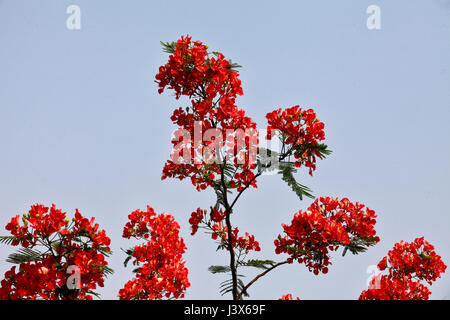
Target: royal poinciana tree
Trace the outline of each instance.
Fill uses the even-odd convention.
[[[198,191],[213,190],[215,196],[208,208],[194,208],[190,216],[191,234],[195,235],[199,229],[205,230],[217,244],[218,250],[225,250],[230,262],[225,266],[215,265],[209,268],[210,273],[229,273],[229,278],[221,284],[221,294],[231,294],[235,301],[248,296],[250,287],[279,266],[296,263],[302,264],[315,275],[328,272],[333,252],[342,249],[343,256],[348,252],[359,254],[380,241],[375,229],[377,215],[363,204],[345,198],[321,197],[315,198],[309,188],[297,182],[294,176],[298,169],[304,168],[313,176],[318,159],[324,159],[331,152],[325,144],[325,127],[313,110],[296,106],[275,110],[267,114],[267,130],[257,130],[256,124],[236,104],[236,98],[243,93],[236,64],[226,59],[220,52],[208,51],[208,46],[187,36],[175,42],[162,43],[164,51],[170,54],[168,62],[160,68],[155,80],[161,93],[167,89],[174,91],[176,100],[184,96],[189,101],[185,107],[174,110],[171,120],[177,126],[172,141],[173,151],[163,170],[162,178],[188,179]],[[58,209],[37,204],[26,214],[13,217],[5,229],[12,234],[0,237],[0,242],[23,248],[8,257],[8,261],[17,264],[7,271],[0,287],[0,299],[92,299],[98,286],[103,286],[105,275],[113,273],[104,259],[111,254],[110,240],[94,220],[85,218],[76,210],[74,218],[68,221],[65,213]],[[189,285],[188,273],[183,256],[186,246],[180,234],[180,226],[169,213],[157,214],[149,205],[146,210],[137,210],[129,214],[122,236],[127,239],[141,240],[140,244],[126,250],[125,266],[132,260],[134,276],[118,293],[119,298],[125,300],[174,299],[183,298]],[[236,214],[235,205],[246,190],[257,187],[259,177],[275,170],[302,201],[305,197],[315,199],[307,209],[296,212],[289,224],[282,224],[283,233],[274,237],[275,253],[283,257],[278,261],[249,258],[250,253],[256,254],[262,250],[254,235],[242,231],[231,221]],[[360,300],[382,299],[391,300],[429,299],[430,292],[423,282],[431,284],[447,269],[441,258],[435,253],[434,247],[421,237],[410,243],[400,242],[377,264],[381,273],[372,278],[368,289],[361,292]],[[257,268],[260,272],[246,283],[241,276],[245,267]],[[279,300],[292,300],[292,294],[286,293]],[[258,147],[263,140],[273,148]]]
[[[319,120],[312,109],[305,110],[298,106],[275,110],[267,114],[267,133],[261,138],[254,123],[236,103],[236,98],[243,93],[237,69],[240,66],[226,59],[221,52],[208,51],[207,45],[186,36],[175,42],[162,43],[164,51],[170,54],[168,62],[160,68],[156,78],[160,93],[167,89],[174,91],[176,100],[185,96],[189,102],[185,107],[176,109],[171,117],[172,122],[178,127],[172,140],[173,152],[164,167],[162,178],[189,179],[198,191],[212,188],[217,196],[209,208],[198,208],[193,211],[189,220],[193,236],[199,228],[205,229],[218,244],[218,249],[227,250],[229,257],[229,266],[212,266],[208,269],[214,273],[229,273],[231,277],[221,285],[222,293],[231,293],[233,299],[238,300],[248,295],[248,290],[254,283],[279,266],[296,262],[303,264],[316,275],[328,272],[331,252],[343,247],[343,255],[348,251],[356,255],[380,241],[375,231],[376,215],[374,211],[357,202],[351,202],[348,198],[341,199],[326,197],[317,198],[308,209],[297,212],[289,225],[282,225],[284,233],[274,238],[275,253],[288,256],[279,262],[266,259],[247,259],[248,252],[261,250],[254,236],[240,231],[232,222],[236,202],[248,188],[257,188],[257,179],[269,170],[278,170],[282,178],[301,199],[305,197],[314,198],[310,189],[296,181],[293,175],[298,168],[306,168],[311,176],[316,168],[316,161],[330,154],[328,147],[322,142],[325,138],[324,123]],[[262,271],[246,284],[239,276],[238,269],[244,267],[255,267]],[[279,150],[258,148],[259,139],[278,140]],[[284,300],[292,296],[285,295]]]
[[[15,299],[25,299],[30,300],[41,299],[60,300],[85,299],[89,300],[98,295],[94,290],[99,286],[103,288],[105,275],[113,273],[105,259],[110,253],[110,240],[106,235],[105,230],[101,230],[93,218],[87,220],[77,209],[73,219],[69,220],[64,212],[54,206],[49,208],[39,204],[32,206],[27,214],[14,216],[6,226],[6,230],[10,231],[11,235],[0,237],[0,241],[15,246],[22,246],[18,252],[10,255],[7,261],[19,265],[13,267],[5,273],[5,278],[1,281],[0,300]]]

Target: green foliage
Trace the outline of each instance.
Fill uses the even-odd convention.
[[[236,63],[233,63],[231,59],[229,59],[229,66],[228,68],[233,71],[238,71],[235,69],[242,68],[242,66]]]
[[[225,207],[225,202],[223,194],[223,192],[221,189],[219,184],[215,184],[214,187],[215,192],[216,194],[216,198],[215,209],[219,209],[221,205],[224,207]]]
[[[163,49],[162,50],[167,53],[171,54],[175,52],[176,46],[176,42],[166,42],[160,41],[161,44]]]
[[[345,247],[343,251],[342,256],[346,256],[345,255],[349,250],[353,255],[358,254],[367,251],[368,247],[372,246],[376,244],[378,240],[378,238],[371,238],[367,237],[359,238],[353,237],[355,238],[350,239],[350,243],[344,246]]]
[[[96,268],[100,271],[103,271],[105,275],[112,275],[114,272],[114,270],[109,267],[105,265],[99,264],[92,264],[92,266],[98,267]]]
[[[233,289],[233,284],[232,279],[227,279],[220,284],[220,291],[221,295],[224,295],[228,293],[231,293]],[[248,293],[245,291],[243,291],[245,285],[243,282],[239,277],[237,280],[237,288],[239,292],[242,292],[242,295],[246,297],[249,297]],[[237,275],[240,277],[242,277],[242,275]]]
[[[137,274],[136,273],[142,268],[140,267],[133,269],[132,272],[133,273]]]
[[[227,179],[226,178],[227,182],[233,179],[236,170],[234,166],[234,165],[227,163],[224,166],[223,171],[224,169],[224,175]]]
[[[324,159],[333,152],[331,151],[333,150],[328,149],[328,146],[322,143],[320,144],[314,145],[310,145],[308,146],[309,150],[316,151],[318,152],[318,156],[320,159]]]
[[[91,290],[88,290],[87,293],[92,295],[99,299],[100,299],[100,294],[97,293]]]
[[[14,240],[19,240],[19,238],[14,236],[0,236],[0,243],[8,245],[11,245]]]
[[[239,262],[239,265],[243,266],[252,267],[253,267],[266,270],[267,269],[271,267],[275,264],[275,262],[271,260],[263,260],[253,259],[251,260]]]
[[[228,293],[231,293],[233,289],[233,283],[232,278],[230,278],[220,283],[219,289],[222,296]],[[208,268],[209,271],[214,274],[221,273],[231,273],[231,269],[229,266],[213,265]],[[245,275],[237,274],[238,279],[237,280],[237,288],[240,293],[243,290],[245,286],[244,282],[239,278],[244,276]],[[248,293],[245,291],[241,294],[244,296],[249,297]]]
[[[97,247],[94,249],[98,251],[106,257],[110,257],[108,256],[112,255],[112,251],[105,247]]]
[[[133,258],[134,248],[131,248],[126,250],[122,249],[121,250],[127,254],[126,260],[125,258],[123,265],[124,263],[124,267],[127,267],[128,262]],[[135,264],[134,262],[133,264]]]
[[[10,263],[16,264],[20,264],[25,262],[38,261],[42,261],[42,253],[36,250],[34,250],[27,248],[21,248],[15,253],[13,253],[9,255],[6,261]]]
[[[228,243],[220,241],[217,242],[219,242],[218,244],[218,248],[217,246],[216,251],[220,250],[224,250],[228,248]]]
[[[314,199],[314,195],[312,194],[312,190],[305,186],[297,182],[293,174],[297,172],[297,170],[295,167],[294,163],[290,162],[280,162],[280,167],[279,172],[282,176],[282,180],[286,182],[296,194],[299,198],[302,201],[304,196]]]
[[[433,260],[437,258],[434,256],[429,256],[425,254],[422,252],[418,255],[423,259],[428,260]]]
[[[214,274],[221,273],[226,273],[231,272],[231,268],[228,266],[213,265],[208,268],[208,272],[209,271]]]

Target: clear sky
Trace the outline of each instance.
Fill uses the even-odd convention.
[[[302,264],[284,265],[250,288],[251,299],[276,299],[287,293],[306,299],[356,299],[366,287],[368,266],[376,264],[397,242],[423,236],[434,245],[446,264],[450,265],[450,216],[447,202],[450,192],[450,0],[349,1],[132,1],[0,0],[0,218],[1,234],[8,234],[3,228],[13,215],[25,213],[34,203],[53,204],[72,215],[76,207],[86,216],[94,216],[112,239],[113,256],[108,260],[115,271],[100,291],[104,299],[116,299],[118,290],[132,277],[131,267],[123,268],[124,253],[119,249],[131,247],[132,241],[121,239],[122,229],[131,211],[151,205],[157,212],[170,212],[177,219],[188,248],[186,255],[191,284],[186,297],[192,299],[221,299],[217,286],[225,277],[208,274],[208,265],[228,263],[226,252],[215,252],[215,243],[205,234],[190,235],[188,217],[198,207],[209,207],[215,199],[211,191],[198,193],[188,181],[160,180],[162,167],[170,152],[170,136],[175,127],[169,120],[173,108],[184,105],[170,94],[158,95],[154,77],[159,66],[168,60],[158,41],[171,41],[188,33],[244,67],[240,70],[244,93],[236,102],[262,127],[266,127],[265,114],[276,108],[297,105],[314,108],[326,127],[327,143],[334,153],[319,163],[313,179],[303,170],[296,177],[312,189],[317,196],[345,197],[365,204],[378,213],[377,229],[381,242],[358,256],[334,254],[329,274],[314,276]],[[254,234],[263,249],[255,258],[284,259],[275,255],[273,241],[282,230],[281,223],[289,223],[294,213],[309,206],[311,200],[299,201],[278,175],[259,178],[259,189],[247,191],[237,204],[233,220],[242,230]],[[433,299],[450,299],[450,273],[450,269],[431,288]],[[81,8],[81,30],[68,30],[66,8],[73,3]],[[381,8],[381,30],[368,30],[366,8],[373,3]],[[0,244],[0,274],[12,266],[4,260],[13,250]]]

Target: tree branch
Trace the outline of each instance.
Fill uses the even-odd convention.
[[[243,293],[246,292],[249,287],[257,281],[257,280],[276,268],[280,266],[290,262],[290,261],[289,257],[287,260],[274,264],[273,266],[267,269],[263,272],[259,274],[253,279],[242,289],[240,293],[237,297],[237,300],[241,300]]]
[[[221,182],[223,190],[223,197],[225,209],[226,216],[225,216],[227,228],[228,242],[228,247],[230,254],[230,266],[232,277],[232,290],[233,300],[237,300],[238,295],[237,284],[237,276],[235,260],[235,255],[232,238],[232,227],[230,217],[232,210],[228,202],[227,197],[227,189],[225,181],[224,172],[224,168],[226,164],[225,158],[221,168]]]

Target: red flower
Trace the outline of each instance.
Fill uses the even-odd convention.
[[[295,166],[298,168],[303,165],[309,168],[310,176],[316,168],[316,157],[322,157],[317,147],[320,141],[325,139],[324,124],[317,119],[315,113],[312,109],[302,110],[298,105],[283,110],[279,109],[267,114],[266,117],[268,121],[268,132],[267,139],[272,139],[272,130],[277,130],[281,132],[281,138],[283,145],[287,146],[289,155],[292,153],[295,158]]]
[[[341,200],[327,197],[322,197],[315,200],[311,206],[305,211],[300,211],[296,213],[290,225],[282,225],[286,235],[283,238],[280,234],[275,241],[275,251],[277,254],[286,253],[290,255],[292,261],[296,259],[299,263],[303,263],[316,275],[320,272],[325,273],[329,272],[327,266],[331,264],[329,253],[338,249],[339,246],[348,247],[352,242],[367,246],[373,245],[379,241],[374,228],[376,215],[374,211],[368,208],[364,209],[364,205],[357,203],[353,204],[349,200],[345,198]]]
[[[19,222],[19,216],[15,216],[5,227],[14,237],[11,245],[20,245],[25,248],[37,250],[40,246],[44,248],[43,253],[38,255],[35,259],[21,263],[17,272],[15,266],[5,273],[5,278],[1,281],[0,294],[0,299],[53,299],[57,300],[64,299],[92,299],[92,295],[97,286],[103,286],[105,273],[108,264],[104,258],[110,253],[110,240],[106,235],[104,230],[98,230],[99,226],[94,223],[94,218],[89,220],[85,218],[76,210],[75,217],[71,222],[66,218],[66,214],[57,208],[53,204],[51,208],[38,204],[31,207],[30,211],[22,216],[23,226]],[[69,289],[66,285],[69,276],[67,273],[69,266],[76,266],[80,269],[81,287],[77,289]]]
[[[284,295],[279,299],[277,300],[293,300],[292,295],[293,294],[287,294],[285,295]],[[298,298],[297,296],[296,300],[300,300],[299,296]]]
[[[434,247],[422,238],[416,238],[412,243],[407,243],[403,241],[395,244],[393,249],[388,252],[388,256],[385,257],[379,262],[378,267],[381,271],[388,269],[388,274],[372,280],[372,285],[369,289],[362,292],[359,299],[364,300],[427,300],[431,292],[419,281],[424,281],[431,285],[447,268],[440,256],[435,253]],[[378,286],[373,285],[376,281],[380,282]]]
[[[148,206],[146,211],[137,210],[133,212],[128,216],[130,220],[125,226],[123,232],[123,238],[129,238],[144,239],[146,242],[133,248],[129,255],[129,259],[133,258],[133,264],[140,265],[136,273],[136,277],[126,283],[124,287],[119,292],[119,296],[121,300],[155,299],[168,298],[183,298],[185,293],[186,288],[190,286],[188,279],[188,270],[185,266],[182,256],[185,251],[186,247],[183,240],[179,235],[179,225],[170,214],[165,213],[157,215],[153,209]]]
[[[206,45],[199,41],[192,41],[190,36],[186,36],[177,41],[167,63],[160,67],[155,80],[159,87],[158,93],[162,93],[167,88],[174,90],[177,99],[186,95],[191,101],[189,107],[176,109],[170,119],[179,127],[172,142],[174,149],[170,160],[166,162],[161,179],[176,178],[182,180],[188,177],[199,192],[215,185],[214,179],[221,176],[221,167],[219,163],[225,161],[236,168],[235,174],[230,182],[239,191],[251,181],[251,186],[256,188],[256,181],[252,180],[254,176],[252,170],[256,168],[257,137],[256,124],[240,109],[235,104],[236,97],[243,94],[238,72],[233,69],[229,61],[220,53],[209,53]],[[202,137],[209,130],[216,130],[218,136],[210,139]],[[219,150],[226,155],[221,157]],[[200,136],[196,137],[196,132],[200,132]],[[243,134],[234,134],[239,131]]]
[[[362,292],[358,300],[428,300],[429,296],[431,293],[427,287],[418,282],[414,281],[407,277],[403,278],[391,278],[383,275],[379,280],[373,279],[371,285],[371,289]],[[376,280],[379,284],[374,284]]]

